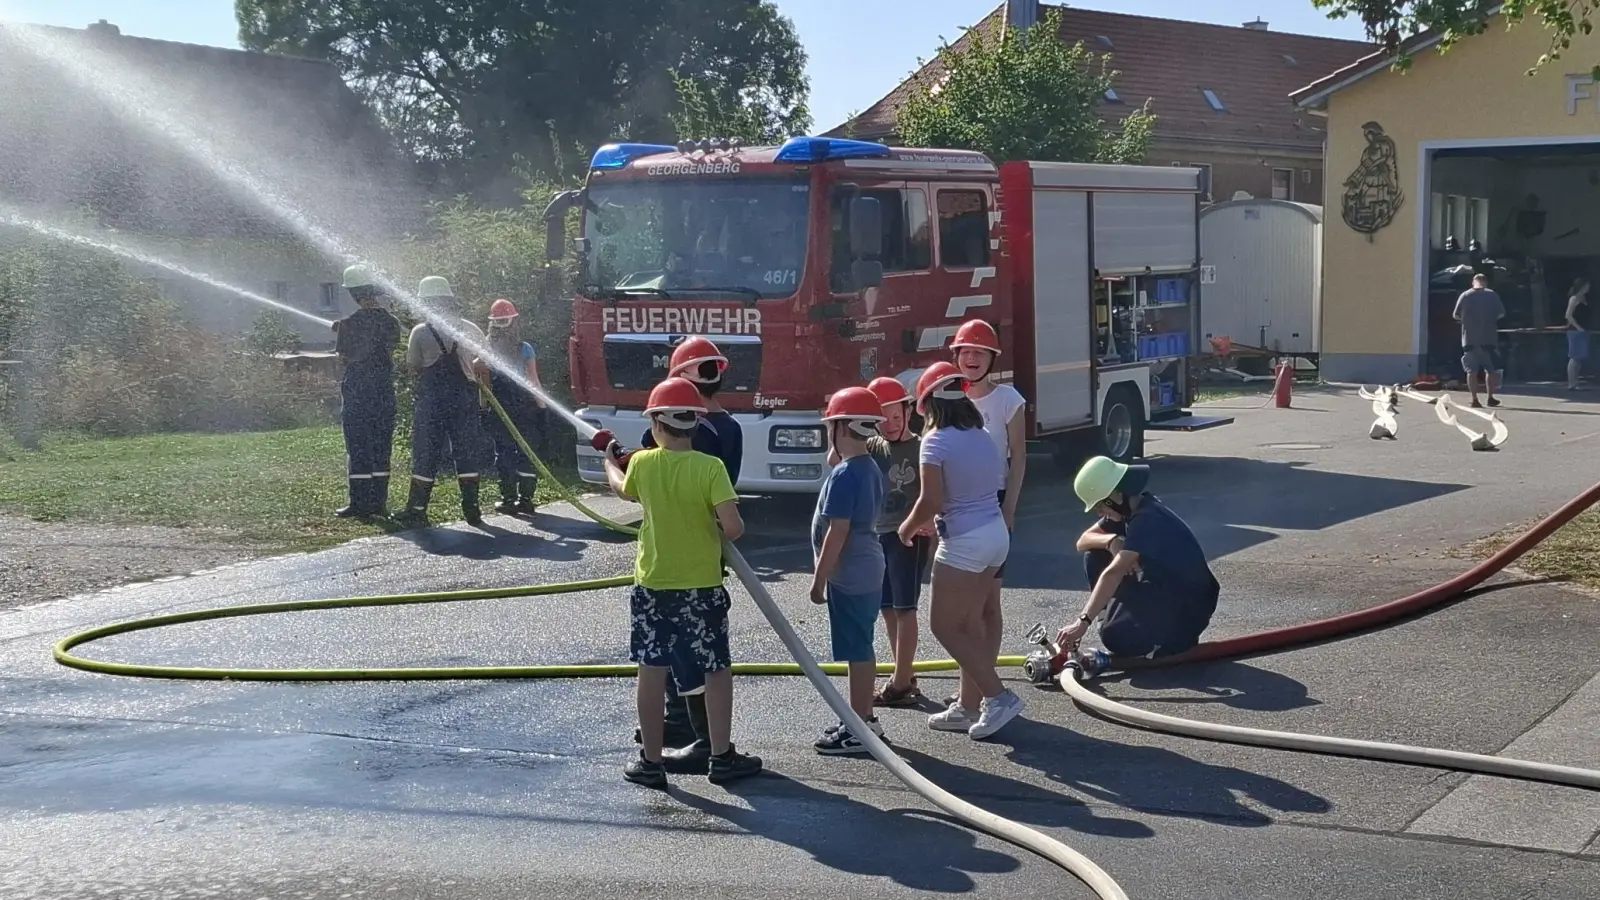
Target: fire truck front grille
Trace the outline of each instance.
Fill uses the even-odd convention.
[[[605,337],[604,354],[607,382],[613,389],[628,391],[648,391],[666,377],[669,359],[677,341],[662,337],[650,339],[614,335]],[[763,347],[758,339],[710,336],[730,362],[723,391],[753,393],[759,388]]]

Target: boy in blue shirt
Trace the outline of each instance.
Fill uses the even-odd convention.
[[[877,425],[885,419],[879,400],[864,387],[850,387],[831,396],[824,419],[833,456],[838,459],[819,493],[812,529],[815,569],[810,595],[812,603],[828,605],[833,660],[847,663],[850,707],[880,739],[884,732],[874,712],[874,690],[876,683],[875,625],[881,608],[885,562],[882,546],[874,527],[882,511],[887,488],[882,470],[869,454],[867,440],[877,435]],[[843,723],[825,731],[813,746],[824,755],[853,755],[867,752],[866,745]]]

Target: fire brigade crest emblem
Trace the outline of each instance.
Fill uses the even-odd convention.
[[[859,370],[860,376],[863,381],[870,380],[876,376],[878,369],[878,347],[868,347],[861,350]]]
[[[1343,184],[1342,212],[1344,220],[1351,229],[1368,236],[1369,242],[1375,233],[1391,224],[1405,199],[1400,183],[1396,145],[1378,122],[1370,121],[1361,126],[1367,145],[1356,168]]]

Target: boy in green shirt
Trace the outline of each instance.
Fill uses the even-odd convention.
[[[666,787],[667,779],[663,764],[664,710],[661,700],[670,674],[682,696],[705,693],[711,748],[708,776],[713,783],[722,783],[761,772],[761,758],[737,753],[731,741],[732,686],[728,615],[732,600],[723,585],[722,537],[735,541],[745,529],[726,468],[720,459],[691,449],[697,417],[707,411],[696,387],[686,379],[673,377],[653,389],[646,409],[656,447],[633,452],[624,469],[607,453],[606,470],[611,488],[621,497],[641,503],[644,511],[630,601],[632,620],[630,659],[639,665],[637,704],[642,748],[624,771],[625,780],[650,787]]]

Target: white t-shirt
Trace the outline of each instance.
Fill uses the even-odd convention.
[[[972,401],[982,414],[985,421],[985,427],[999,450],[1002,458],[1008,463],[1007,474],[1008,479],[1011,449],[1009,445],[1009,422],[1025,405],[1025,400],[1015,388],[1008,384],[999,384],[985,397],[971,397]]]

